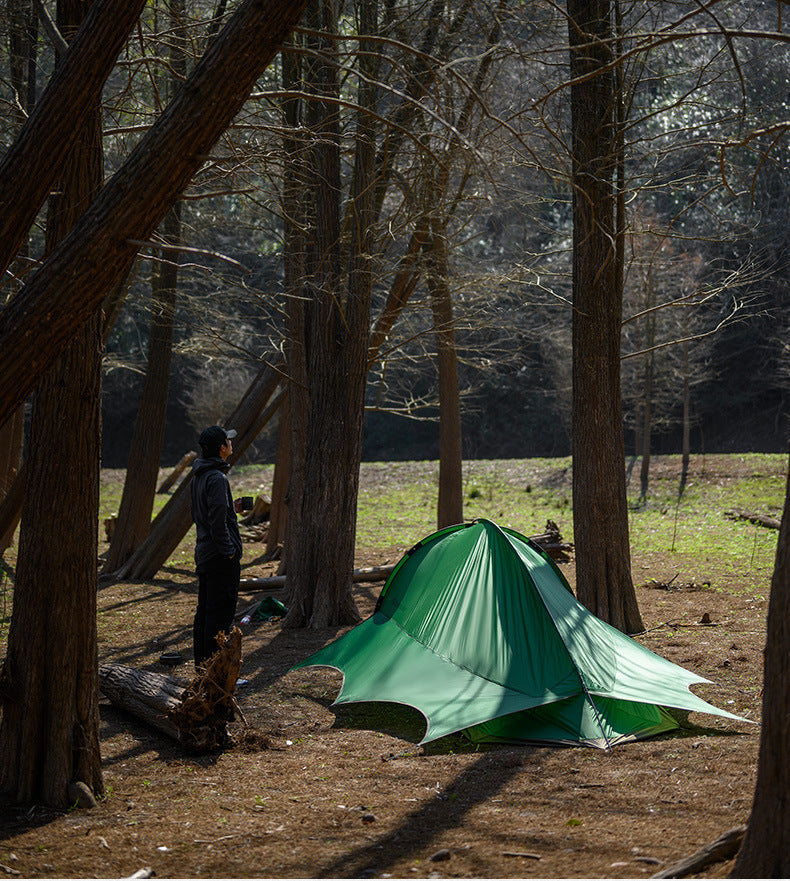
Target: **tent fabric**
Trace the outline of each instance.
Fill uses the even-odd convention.
[[[475,742],[553,742],[608,747],[628,739],[650,736],[679,727],[671,708],[739,719],[691,693],[688,686],[709,681],[660,657],[596,617],[576,600],[568,583],[552,559],[528,538],[485,519],[438,531],[417,544],[399,561],[383,588],[373,616],[296,666],[331,666],[343,672],[343,686],[334,704],[361,701],[389,701],[414,706],[428,721],[423,743],[461,730]]]

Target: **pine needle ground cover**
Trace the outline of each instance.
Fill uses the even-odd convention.
[[[621,746],[610,752],[580,748],[476,746],[456,735],[418,747],[425,729],[421,715],[408,707],[371,703],[330,707],[340,688],[340,675],[327,668],[289,669],[343,631],[286,631],[274,620],[244,627],[242,674],[250,683],[237,693],[242,714],[231,726],[236,746],[209,756],[188,756],[177,744],[104,702],[100,712],[106,798],[94,809],[57,813],[41,808],[5,811],[0,818],[0,864],[23,877],[122,877],[149,866],[157,877],[648,877],[747,821],[754,787],[759,726],[691,714],[691,730]],[[766,610],[777,532],[731,515],[737,511],[778,517],[783,504],[785,456],[711,456],[692,458],[687,485],[679,499],[680,457],[656,458],[646,499],[641,499],[637,468],[629,485],[633,575],[647,632],[638,638],[653,651],[714,682],[694,688],[705,700],[759,723]],[[179,651],[189,660],[196,591],[190,533],[167,564],[150,583],[102,585],[99,591],[99,660],[168,673],[158,659],[167,651]],[[550,518],[572,542],[571,473],[569,460],[508,460],[465,464],[465,516],[490,518],[527,535],[541,533]],[[365,463],[362,470],[357,546],[359,567],[395,563],[403,552],[434,529],[437,463]],[[271,468],[247,466],[231,472],[235,493],[248,495],[271,488]],[[265,562],[261,542],[245,543],[243,578],[271,574],[278,564]],[[101,518],[116,512],[124,474],[105,472]],[[355,585],[361,615],[371,614],[382,584]],[[709,865],[701,877],[725,877],[730,864]],[[243,592],[239,613],[269,592]],[[3,640],[14,594],[6,583]],[[575,561],[561,567],[573,586]],[[189,662],[172,674],[188,682]]]

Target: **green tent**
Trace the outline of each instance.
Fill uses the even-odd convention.
[[[545,742],[608,747],[623,741],[646,737],[679,727],[677,711],[695,711],[739,719],[690,693],[688,686],[709,681],[661,658],[593,615],[575,599],[568,583],[552,559],[528,538],[484,519],[438,531],[417,544],[399,561],[383,588],[373,616],[296,666],[333,666],[345,675],[337,703],[386,700],[416,707],[428,719],[423,743],[460,730],[475,742]]]

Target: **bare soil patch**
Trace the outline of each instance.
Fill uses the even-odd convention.
[[[377,704],[330,707],[340,687],[340,674],[322,667],[290,672],[290,667],[342,632],[284,631],[276,620],[244,628],[242,675],[250,681],[237,694],[244,718],[232,724],[236,746],[218,754],[197,757],[104,702],[100,711],[106,797],[95,810],[6,810],[0,821],[0,871],[23,877],[123,877],[149,866],[157,877],[412,878],[647,877],[748,820],[755,779],[760,726],[693,714],[691,730],[605,751],[527,746],[475,748],[459,735],[419,747],[424,727],[421,715],[406,707]],[[648,631],[639,639],[653,651],[715,682],[695,690],[708,701],[759,722],[769,573],[739,577],[717,568],[715,559],[700,560],[698,570],[673,579],[673,560],[655,555],[632,561],[640,606]],[[190,628],[197,593],[191,570],[171,566],[150,583],[105,585],[99,592],[100,662],[113,661],[167,673],[158,657],[175,648],[191,659]],[[359,584],[354,591],[363,617],[372,612],[381,584]],[[361,567],[385,562],[362,548],[356,564]],[[732,866],[721,862],[699,877],[724,877]],[[190,660],[172,674],[186,683],[192,670]],[[243,594],[239,613],[266,594]],[[254,563],[243,575],[267,574],[272,567]],[[249,545],[244,557],[250,561],[261,551]],[[562,567],[574,585],[574,563]],[[754,578],[764,585],[755,597]],[[392,562],[404,549],[393,548]]]

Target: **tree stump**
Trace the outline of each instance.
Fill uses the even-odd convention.
[[[208,660],[204,670],[185,687],[166,676],[117,664],[104,664],[99,668],[100,689],[114,705],[128,712],[160,732],[178,741],[191,753],[200,754],[227,747],[231,741],[226,724],[233,719],[237,706],[234,695],[242,657],[241,652],[242,634],[236,626],[227,637],[222,632],[216,637],[221,649]]]

